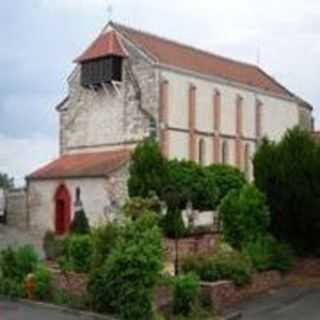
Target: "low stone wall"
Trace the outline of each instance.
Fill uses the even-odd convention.
[[[50,268],[51,273],[53,278],[53,282],[56,289],[64,290],[65,291],[75,296],[82,296],[86,294],[86,289],[88,281],[88,276],[85,274],[74,273],[74,272],[63,273],[53,268]]]
[[[179,257],[182,258],[188,255],[201,253],[202,254],[207,254],[212,253],[215,247],[216,241],[216,234],[212,233],[209,233],[181,239],[179,239],[178,244],[178,249]],[[175,240],[165,239],[165,245],[166,255],[169,260],[173,260],[175,256]]]
[[[221,281],[212,283],[206,282],[202,282],[201,286],[204,292],[210,299],[214,306],[219,310],[229,307],[241,301],[251,297],[255,295],[283,285],[285,281],[280,272],[274,271],[262,272],[264,273],[255,274],[252,278],[250,284],[242,288],[236,287],[232,281]]]
[[[318,258],[307,258],[303,259],[299,259],[292,273],[294,275],[302,275],[306,277],[320,277],[320,259]]]
[[[26,191],[25,189],[16,189],[9,192],[6,197],[6,212],[7,210],[6,223],[10,226],[15,227],[21,229],[27,229],[28,225],[27,200]]]

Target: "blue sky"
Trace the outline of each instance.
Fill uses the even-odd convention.
[[[249,62],[256,62],[259,47],[261,66],[290,89],[312,103],[316,108],[320,103],[319,77],[320,71],[320,2],[315,0],[290,0],[261,2],[257,0],[226,0],[219,2],[208,0],[165,0],[159,1],[138,0],[2,0],[0,4],[0,75],[0,171],[5,171],[16,177],[18,184],[22,184],[24,176],[45,162],[57,156],[58,152],[58,120],[54,107],[67,93],[66,79],[73,67],[72,60],[92,41],[108,20],[108,5],[112,4],[114,20],[203,48],[218,53]],[[318,127],[320,127],[319,114],[317,109],[315,113]]]

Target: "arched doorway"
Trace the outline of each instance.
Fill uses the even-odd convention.
[[[55,230],[56,234],[61,235],[65,234],[69,229],[69,228],[71,221],[71,197],[69,192],[66,186],[64,185],[60,185],[57,190],[55,196]]]

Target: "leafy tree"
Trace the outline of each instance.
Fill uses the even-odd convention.
[[[9,177],[9,175],[5,173],[0,173],[0,188],[6,189],[10,189],[14,188],[14,178]]]
[[[241,190],[231,191],[222,202],[220,209],[220,211],[223,221],[223,231],[226,241],[235,248],[241,248],[246,242],[254,241],[261,236],[266,234],[269,226],[269,210],[266,204],[266,200],[264,194],[259,191],[254,185],[244,185]]]
[[[153,290],[163,267],[163,252],[161,238],[161,233],[158,227],[158,219],[156,215],[150,214],[146,214],[135,220],[130,222],[124,227],[123,232],[117,242],[109,257],[105,262],[102,268],[98,269],[91,275],[88,288],[96,308],[101,311],[112,311],[120,314],[120,320],[127,320],[136,319],[147,320],[152,319],[152,310]]]
[[[235,190],[240,190],[243,185],[247,183],[246,179],[243,173],[237,168],[228,165],[220,164],[214,164],[207,167],[208,172],[213,175],[213,178],[218,188],[217,205],[219,205],[224,198],[230,191]]]
[[[123,210],[126,216],[135,219],[139,218],[140,216],[146,212],[147,212],[151,211],[156,213],[160,213],[161,209],[161,205],[160,200],[157,196],[153,196],[155,197],[145,198],[137,197],[131,198],[127,201],[123,207]]]
[[[158,195],[160,194],[167,176],[166,160],[163,156],[159,145],[153,138],[149,138],[137,146],[132,156],[129,170],[130,174],[128,182],[128,189],[130,197],[140,197],[145,198],[149,196],[150,192],[154,192]]]
[[[319,239],[320,225],[320,146],[315,140],[310,133],[299,128],[295,128],[288,131],[279,143],[272,143],[267,140],[263,141],[254,158],[254,168],[255,182],[258,188],[266,194],[268,202],[270,206],[272,215],[271,222],[271,231],[276,237],[285,242],[289,242],[298,253],[303,254],[317,253],[320,248],[320,239]]]
[[[216,208],[219,191],[213,173],[205,168],[191,161],[183,161],[173,160],[168,162],[168,178],[166,184],[166,188],[171,188],[175,190],[179,193],[178,207],[181,209],[185,209],[188,200],[191,200],[195,208],[201,210],[211,210]]]
[[[141,198],[145,198],[149,197],[151,193],[155,193],[161,200],[164,200],[164,194],[168,188],[174,189],[178,194],[178,208],[182,210],[186,207],[187,202],[191,200],[195,209],[202,210],[215,210],[227,193],[232,190],[240,189],[246,181],[244,175],[237,169],[224,165],[212,165],[208,167],[204,167],[192,161],[167,160],[162,156],[160,148],[157,142],[149,138],[137,147],[133,154],[130,166],[130,177],[128,181],[129,197]]]

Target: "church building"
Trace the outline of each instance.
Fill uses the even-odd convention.
[[[258,66],[233,60],[155,35],[110,22],[87,49],[75,61],[76,67],[68,79],[69,95],[56,107],[60,121],[60,157],[27,177],[27,196],[29,224],[31,228],[42,231],[50,229],[61,235],[67,231],[75,211],[82,206],[92,225],[97,224],[107,218],[112,218],[127,196],[128,165],[131,152],[140,141],[153,134],[159,141],[164,155],[169,158],[188,159],[204,165],[223,163],[239,167],[252,180],[252,157],[261,138],[265,136],[278,141],[287,130],[297,125],[312,130],[312,107],[287,89]]]

